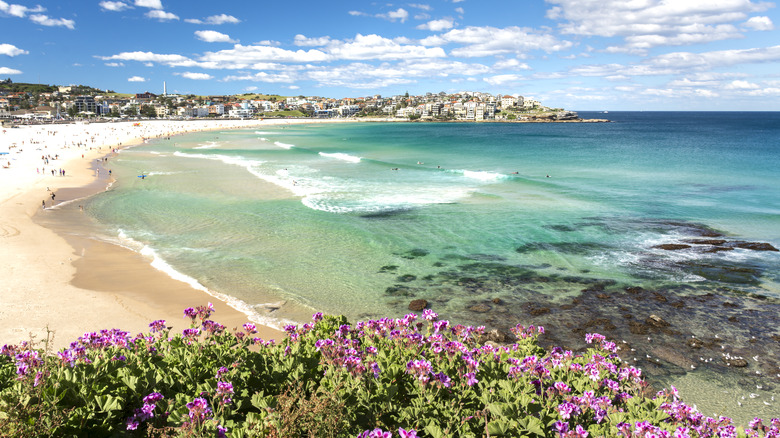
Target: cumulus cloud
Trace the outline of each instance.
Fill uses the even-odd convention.
[[[209,42],[222,42],[233,43],[237,41],[233,40],[226,34],[211,30],[204,30],[202,31],[196,31],[195,36],[202,41]]]
[[[259,72],[255,74],[231,75],[223,78],[223,81],[249,81],[273,83],[294,83],[298,78],[288,73],[279,73],[271,74],[264,72]]]
[[[502,75],[497,75],[483,78],[484,81],[494,86],[503,85],[508,83],[517,82],[525,79],[523,76],[515,74],[504,74]]]
[[[16,17],[20,18],[24,18],[28,13],[39,13],[45,11],[45,8],[39,5],[33,8],[29,8],[25,6],[17,4],[10,4],[4,1],[0,0],[0,12]]]
[[[507,59],[505,60],[500,60],[496,62],[493,66],[493,70],[505,70],[509,69],[514,70],[529,70],[532,68],[528,64],[522,63],[516,59]]]
[[[135,0],[135,6],[144,7],[152,9],[162,10],[163,8],[162,3],[161,5],[161,0]]]
[[[195,80],[209,80],[213,79],[213,76],[205,73],[191,72],[184,72],[180,73],[174,73],[174,74],[188,79]]]
[[[693,1],[644,0],[638,1],[611,0],[546,0],[550,3],[556,5],[547,11],[547,17],[553,20],[561,20],[559,27],[562,33],[587,36],[623,37],[625,42],[623,46],[610,47],[611,52],[631,52],[642,53],[653,47],[675,45],[694,44],[741,37],[734,23],[746,20],[748,13],[765,10],[770,7],[770,3],[755,3],[751,0]]]
[[[294,44],[297,46],[313,47],[324,46],[328,44],[331,40],[329,36],[320,37],[314,38],[309,38],[301,34],[297,34],[294,38]]]
[[[396,9],[398,10],[388,12],[387,14],[379,14],[378,17],[385,17],[391,21],[400,20],[401,23],[405,22],[409,15],[408,11],[402,8]]]
[[[774,28],[772,20],[768,17],[764,16],[756,16],[751,18],[745,22],[745,26],[754,30],[761,31],[766,31],[773,30]]]
[[[388,20],[394,22],[398,19],[402,24],[407,20],[409,16],[409,12],[402,8],[398,8],[398,9],[394,11],[390,11],[386,13],[379,13],[374,15],[359,11],[353,10],[348,11],[349,14],[353,16],[371,16]]]
[[[207,52],[199,58],[201,62],[210,63],[221,68],[245,68],[254,63],[261,62],[284,62],[301,63],[325,61],[330,58],[327,54],[319,50],[310,50],[306,51],[302,50],[292,51],[279,48],[261,45],[250,45],[248,46],[237,44],[232,49],[228,49],[215,52]]]
[[[354,39],[346,42],[340,41],[335,41],[331,43],[327,50],[330,55],[335,59],[358,60],[374,59],[381,60],[399,59],[420,58],[442,58],[446,56],[444,50],[440,48],[430,48],[418,45],[407,45],[401,44],[393,40],[385,38],[375,34],[367,35],[358,34]]]
[[[530,51],[539,50],[547,52],[561,51],[572,47],[574,43],[559,40],[551,34],[514,26],[505,28],[497,28],[489,26],[480,27],[470,26],[463,29],[453,29],[444,34],[431,36],[421,40],[421,44],[429,46],[439,46],[454,43],[462,45],[450,51],[454,56],[465,57],[479,57],[514,53],[522,55]]]
[[[97,58],[108,61],[116,60],[123,61],[135,61],[149,63],[157,63],[166,64],[172,66],[189,66],[195,63],[190,59],[181,55],[175,54],[156,54],[152,52],[146,52],[137,51],[133,52],[123,52],[115,55]]]
[[[139,76],[133,76],[127,79],[130,82],[145,82],[147,79],[143,77]]]
[[[415,8],[423,10],[428,11],[432,10],[431,6],[427,4],[416,4],[412,3],[408,6]]]
[[[75,28],[75,21],[73,20],[61,18],[51,18],[46,15],[38,14],[34,14],[29,17],[31,21],[44,26],[56,27],[59,26],[65,27],[72,30]]]
[[[5,67],[0,67],[0,75],[11,75],[22,74],[22,71]]]
[[[160,20],[160,21],[179,20],[178,16],[172,13],[161,10],[155,10],[157,9],[148,11],[145,15],[149,18]]]
[[[189,23],[198,24],[220,25],[225,23],[234,24],[240,23],[241,20],[233,16],[225,14],[220,14],[207,17],[203,20],[199,19],[185,19],[184,21]]]
[[[120,1],[102,1],[98,4],[103,10],[108,11],[123,11],[121,10],[132,8],[132,6]]]
[[[113,62],[108,62],[110,63],[105,63],[106,66],[111,67],[123,67],[124,65],[124,64],[120,62],[121,63]]]
[[[0,55],[4,55],[12,57],[24,54],[30,53],[26,50],[20,49],[13,45],[5,43],[0,44]]]
[[[742,80],[735,80],[724,86],[725,89],[744,90],[752,90],[762,88],[757,84]]]
[[[437,20],[433,20],[423,24],[417,26],[417,29],[426,30],[437,32],[445,30],[450,29],[454,26],[454,20],[449,17]]]

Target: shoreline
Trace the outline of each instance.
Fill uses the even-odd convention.
[[[55,334],[51,347],[57,351],[85,333],[101,329],[118,328],[134,333],[148,331],[148,323],[162,318],[176,331],[189,327],[183,315],[183,309],[213,302],[216,310],[215,318],[230,329],[249,321],[248,316],[217,297],[156,269],[148,258],[130,249],[94,238],[94,225],[85,222],[77,201],[109,189],[112,181],[99,164],[117,155],[115,151],[143,143],[145,139],[166,137],[197,131],[251,128],[272,125],[296,123],[288,120],[257,120],[233,123],[218,121],[147,121],[135,126],[129,122],[102,124],[36,125],[5,129],[0,137],[0,151],[8,147],[9,154],[1,156],[7,167],[0,170],[0,257],[8,261],[0,275],[0,320],[5,322],[0,330],[0,344],[15,344],[33,338],[43,342],[49,329]],[[265,339],[280,339],[284,333],[271,327],[258,326],[259,336]],[[81,227],[82,235],[72,232],[74,227]]]

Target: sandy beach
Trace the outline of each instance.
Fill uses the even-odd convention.
[[[147,331],[150,321],[163,319],[177,331],[189,326],[183,315],[184,308],[213,302],[216,310],[212,318],[230,328],[239,326],[248,320],[246,315],[217,300],[208,294],[153,268],[145,257],[131,250],[95,239],[74,236],[67,231],[72,227],[90,226],[78,209],[59,209],[63,203],[75,203],[110,186],[112,176],[99,164],[111,159],[119,149],[142,143],[146,139],[167,137],[187,132],[284,124],[318,122],[306,120],[272,120],[226,121],[205,120],[201,121],[154,121],[51,125],[33,125],[2,129],[0,140],[0,167],[0,258],[3,262],[0,271],[0,344],[12,344],[31,339],[45,340],[47,329],[54,333],[52,346],[58,350],[85,333],[102,329],[119,328],[134,333]],[[283,333],[265,326],[259,333],[265,339],[279,338]]]

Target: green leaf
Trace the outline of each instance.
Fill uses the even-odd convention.
[[[492,436],[504,436],[509,428],[509,422],[501,420],[493,420],[488,423],[487,427],[488,433]]]
[[[535,417],[530,416],[523,419],[518,420],[518,425],[527,432],[531,435],[540,436],[540,437],[545,435],[544,429],[544,425],[541,420]]]
[[[435,423],[431,422],[423,429],[434,438],[443,438],[445,435],[441,428]]]

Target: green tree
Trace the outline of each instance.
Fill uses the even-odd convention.
[[[73,118],[77,115],[78,111],[76,107],[74,106],[72,106],[68,108],[67,113],[69,117]]]

